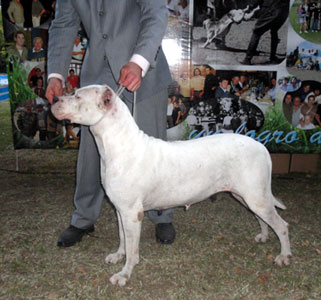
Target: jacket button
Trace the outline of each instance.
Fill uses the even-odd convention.
[[[107,34],[103,34],[102,38],[103,36],[103,39],[107,39],[108,37],[108,35]]]
[[[99,11],[99,16],[103,16],[104,15],[104,11]]]

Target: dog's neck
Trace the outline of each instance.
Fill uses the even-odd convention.
[[[89,127],[94,136],[99,150],[108,153],[106,159],[114,159],[120,156],[119,152],[135,153],[137,146],[144,144],[140,141],[147,137],[138,127],[129,110],[125,103],[117,96],[113,101],[112,106],[106,113],[104,117],[96,124]]]

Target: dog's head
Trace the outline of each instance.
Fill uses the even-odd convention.
[[[231,10],[228,14],[229,18],[233,20],[233,22],[237,23],[241,22],[244,16],[245,12],[244,10],[240,9],[235,9]]]
[[[71,96],[64,96],[58,97],[59,101],[54,104],[51,108],[52,112],[56,118],[60,120],[67,119],[71,121],[72,123],[76,123],[89,126],[97,124],[106,114],[108,112],[112,110],[113,104],[115,102],[116,96],[112,89],[106,85],[90,85],[76,90],[75,94]]]

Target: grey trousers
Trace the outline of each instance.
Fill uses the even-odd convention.
[[[100,171],[100,159],[97,146],[88,126],[81,126],[81,132],[80,145],[77,164],[77,174],[76,189],[74,197],[74,203],[75,209],[72,215],[71,224],[76,227],[84,229],[94,224],[99,216],[105,192],[101,184]],[[166,129],[167,93],[167,89],[148,99],[138,99],[135,107],[136,113],[136,123],[146,134],[166,140]],[[150,219],[154,224],[163,223],[171,223],[173,218],[174,210],[171,209],[160,211],[148,211],[148,215]],[[107,84],[116,91],[117,84],[110,71],[106,63],[105,73],[94,83]],[[123,100],[132,112],[133,105],[131,101],[124,97]],[[144,174],[137,174],[137,180],[144,176]]]

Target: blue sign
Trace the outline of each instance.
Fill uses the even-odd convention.
[[[8,81],[8,76],[5,74],[0,74],[0,101],[3,100],[9,100],[9,96]]]

